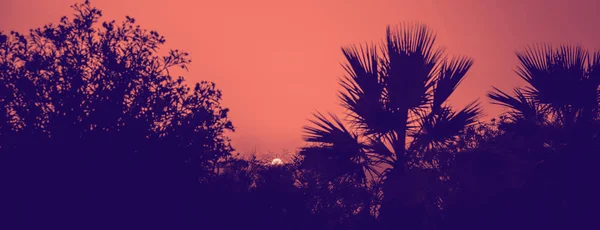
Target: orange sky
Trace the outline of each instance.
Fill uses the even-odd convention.
[[[246,153],[255,148],[259,152],[275,152],[285,149],[292,150],[302,145],[302,128],[315,110],[341,113],[337,98],[338,80],[344,73],[339,64],[343,61],[340,46],[368,41],[380,41],[384,36],[386,25],[409,21],[425,22],[437,31],[439,44],[444,46],[450,54],[468,55],[475,59],[475,64],[467,78],[451,99],[457,106],[478,98],[484,99],[486,114],[495,115],[501,110],[489,105],[484,93],[494,85],[505,90],[521,83],[513,71],[516,64],[514,52],[534,42],[579,43],[590,49],[600,49],[600,2],[592,0],[341,0],[92,0],[92,4],[103,10],[105,19],[122,20],[126,14],[133,17],[145,28],[156,30],[167,38],[167,48],[186,49],[192,56],[193,62],[185,76],[191,82],[202,80],[214,81],[224,94],[224,105],[232,109],[230,115],[237,130],[232,136],[234,146],[240,153]],[[75,0],[0,0],[0,31],[16,30],[21,32],[50,22],[57,23],[62,15],[72,15],[70,6]]]

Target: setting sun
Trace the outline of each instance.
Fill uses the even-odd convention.
[[[271,165],[282,165],[283,163],[283,162],[280,158],[276,158],[272,160]]]

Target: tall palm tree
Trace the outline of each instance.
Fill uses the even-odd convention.
[[[449,105],[447,100],[461,82],[472,65],[473,61],[467,57],[448,58],[442,49],[435,46],[436,36],[426,25],[405,23],[394,27],[388,26],[385,41],[380,46],[369,44],[341,48],[348,62],[343,66],[347,73],[340,83],[343,89],[339,96],[348,115],[344,121],[331,113],[329,118],[319,113],[315,115],[316,119],[312,120],[313,126],[305,127],[306,135],[305,140],[315,146],[304,148],[301,153],[304,157],[306,167],[318,168],[331,178],[342,178],[365,184],[372,182],[383,182],[383,202],[379,213],[381,218],[395,221],[410,213],[393,214],[400,212],[392,206],[406,206],[418,199],[413,194],[421,194],[415,186],[419,180],[406,179],[408,172],[418,169],[433,171],[443,163],[442,158],[431,154],[452,145],[454,138],[467,126],[474,123],[480,115],[480,104],[476,101],[459,110]]]

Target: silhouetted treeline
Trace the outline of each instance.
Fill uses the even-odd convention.
[[[166,40],[156,32],[144,30],[129,17],[123,22],[100,22],[101,12],[87,2],[73,5],[75,16],[31,31],[27,34],[0,32],[0,189],[0,229],[410,229],[597,229],[599,161],[600,147],[600,52],[592,53],[578,46],[533,46],[516,54],[520,62],[516,72],[527,84],[508,93],[495,88],[487,95],[491,102],[506,108],[506,113],[490,122],[482,121],[480,102],[476,101],[463,108],[455,108],[447,102],[473,64],[472,58],[447,56],[435,43],[436,34],[425,25],[407,24],[388,28],[384,42],[379,45],[348,46],[342,49],[347,61],[347,76],[341,79],[340,99],[348,114],[342,118],[318,114],[305,129],[307,145],[292,159],[280,165],[236,156],[225,133],[234,129],[221,102],[221,93],[213,83],[203,82],[188,86],[182,78],[173,75],[173,68],[185,68],[190,61],[186,52],[171,50],[161,57],[159,50]]]

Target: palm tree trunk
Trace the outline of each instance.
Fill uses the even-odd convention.
[[[394,141],[393,146],[396,157],[396,161],[394,166],[394,170],[399,170],[398,172],[404,171],[406,166],[407,161],[406,150],[406,140],[408,116],[408,109],[400,114],[399,119],[402,123],[395,132],[394,137]]]
[[[399,121],[403,122],[392,135],[392,145],[396,158],[392,169],[384,182],[384,185],[382,189],[383,195],[382,205],[380,211],[380,215],[382,223],[386,229],[394,229],[400,226],[404,227],[407,213],[403,211],[402,196],[401,198],[399,190],[402,186],[400,183],[402,177],[406,170],[407,157],[406,154],[406,136],[407,130],[408,110],[400,115]]]

